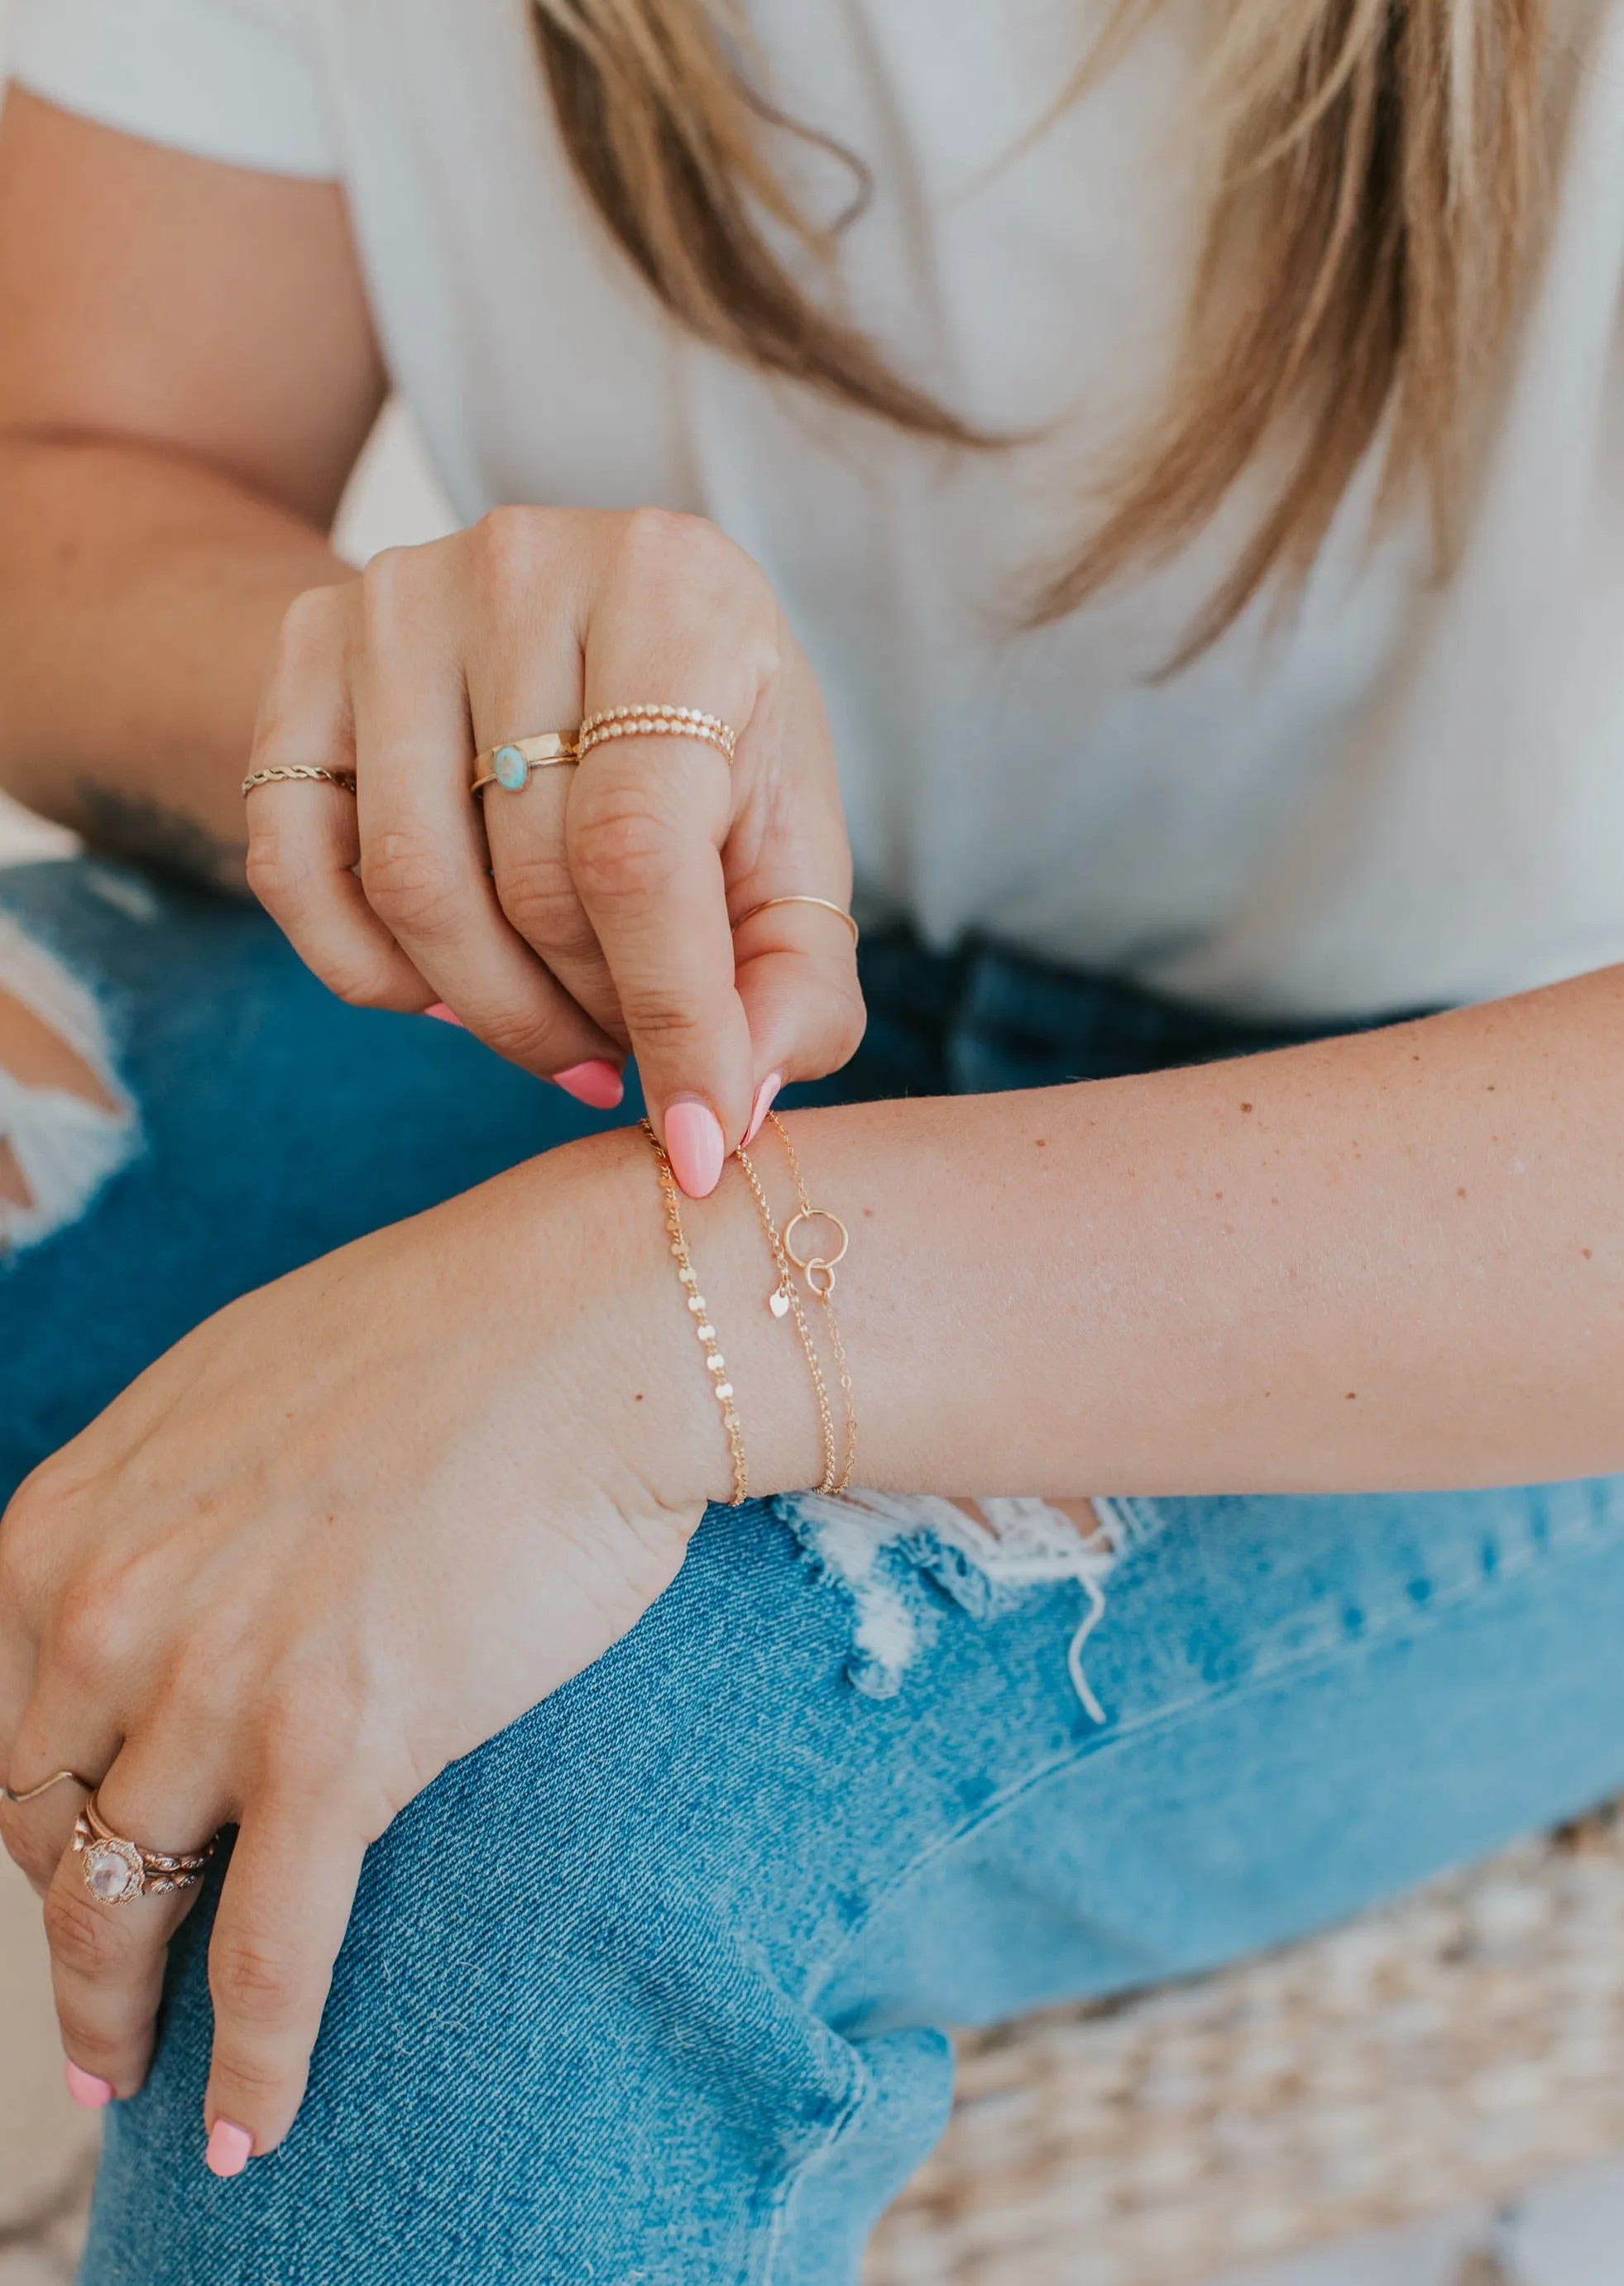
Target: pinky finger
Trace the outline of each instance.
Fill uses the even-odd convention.
[[[244,1816],[209,1944],[209,1981],[215,2016],[214,2049],[205,2104],[208,2165],[217,2175],[238,2175],[251,2158],[273,2150],[288,2134],[302,2101],[332,1975],[351,1910],[366,1841],[335,1804],[314,1811],[309,1795],[268,1799]]]

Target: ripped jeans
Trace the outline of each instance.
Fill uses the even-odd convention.
[[[906,1510],[852,1522],[810,1499],[711,1512],[676,1582],[626,1641],[416,1799],[369,1855],[299,2121],[280,2153],[223,2182],[202,2168],[209,1891],[175,1945],[161,2040],[148,2085],[112,2113],[84,2277],[103,2286],[851,2286],[871,2222],[932,2146],[951,2100],[947,2027],[1186,1975],[1323,1924],[1624,1785],[1624,1482],[1455,1494],[1113,1501],[1085,1564],[1011,1515],[1000,1565],[972,1527]],[[0,1270],[0,1490],[78,1427],[162,1346],[240,1290],[595,1123],[449,1028],[341,1006],[255,912],[91,863],[0,872],[0,909],[93,994],[130,1111],[69,1216]],[[864,947],[870,1041],[832,1093],[1001,1088],[1191,1060],[1269,1044],[1258,1034],[984,951],[939,959],[897,934]]]

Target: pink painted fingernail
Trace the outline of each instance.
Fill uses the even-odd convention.
[[[82,2069],[70,2061],[67,2061],[64,2067],[67,2087],[72,2101],[82,2109],[95,2110],[104,2108],[114,2100],[114,2089],[107,2081]]]
[[[782,1072],[773,1072],[762,1081],[756,1093],[744,1143],[746,1148],[755,1139],[783,1084]]]
[[[445,1004],[433,1004],[422,1012],[424,1015],[460,1029],[466,1029],[460,1018]]]
[[[720,1179],[725,1157],[723,1131],[712,1109],[700,1101],[690,1098],[667,1106],[665,1115],[665,1145],[673,1171],[683,1192],[696,1199],[709,1196]]]
[[[252,2138],[246,2129],[226,2120],[218,2120],[209,2133],[206,2154],[206,2163],[210,2172],[221,2179],[233,2179],[245,2171],[252,2151]]]
[[[605,1060],[590,1060],[551,1075],[554,1084],[588,1107],[605,1110],[616,1108],[624,1100],[625,1088],[620,1072]]]

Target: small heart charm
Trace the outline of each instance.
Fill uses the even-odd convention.
[[[776,1318],[782,1319],[788,1312],[791,1306],[791,1298],[785,1288],[781,1285],[774,1290],[769,1297],[769,1306]]]

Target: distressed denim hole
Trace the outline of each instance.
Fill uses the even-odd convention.
[[[13,921],[0,914],[0,1250],[15,1254],[79,1218],[106,1180],[131,1158],[138,1147],[138,1124],[132,1106],[114,1074],[103,1019],[93,997],[61,962],[28,939]]]
[[[888,1698],[901,1691],[908,1670],[935,1633],[942,1608],[931,1588],[976,1619],[989,1619],[1025,1591],[1070,1580],[1081,1590],[1081,1608],[1068,1651],[1068,1673],[1078,1700],[1092,1721],[1103,1726],[1108,1717],[1087,1682],[1082,1653],[1106,1612],[1105,1582],[1139,1533],[1131,1515],[1109,1499],[1092,1502],[1092,1528],[1081,1528],[1066,1514],[1040,1499],[1005,1498],[958,1502],[931,1495],[898,1495],[864,1491],[839,1499],[811,1493],[784,1496],[773,1503],[824,1580],[844,1592],[852,1605],[854,1632],[845,1673],[854,1687],[870,1697]]]

